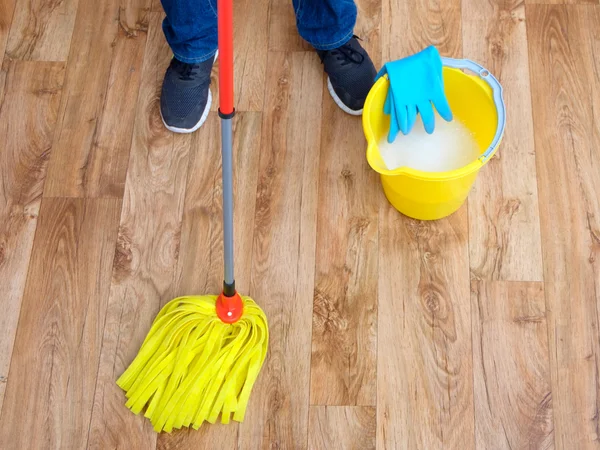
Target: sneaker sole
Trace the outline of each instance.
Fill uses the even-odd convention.
[[[162,110],[161,113],[161,118],[164,125],[169,131],[182,134],[191,133],[199,129],[205,122],[208,117],[212,103],[212,94],[209,88],[209,90],[207,99],[207,103],[200,119],[199,122],[189,129],[184,128],[180,128],[168,125],[165,121],[162,115]]]
[[[356,111],[351,109],[345,105],[336,93],[331,82],[328,76],[327,81],[328,90],[331,96],[337,105],[339,107],[348,114],[355,116],[359,116],[363,114],[363,109]]]
[[[165,127],[170,131],[175,133],[184,134],[191,133],[197,131],[205,122],[208,117],[212,103],[212,94],[209,88],[207,100],[207,103],[200,119],[199,122],[189,129],[181,128],[176,127],[168,125],[165,121],[162,113],[159,108],[161,119]],[[218,49],[215,55],[213,63],[217,61],[218,55]]]

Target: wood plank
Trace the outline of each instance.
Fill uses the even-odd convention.
[[[478,62],[492,72],[503,85],[508,120],[504,138],[496,156],[482,170],[469,196],[469,217],[471,274],[473,279],[541,281],[543,275],[535,160],[528,54],[524,5],[521,0],[495,0],[488,2],[473,0],[463,0],[463,51],[469,58]]]
[[[378,239],[379,182],[377,174],[366,164],[364,159],[365,141],[360,120],[343,112],[331,99],[324,100],[323,117],[328,117],[329,124],[323,131],[319,183],[316,271],[316,283],[314,296],[311,371],[311,405],[376,405],[377,317]]]
[[[17,0],[16,6],[7,46],[6,53],[8,57],[15,59],[49,61],[67,61],[79,0]]]
[[[61,121],[55,139],[44,196],[121,196],[127,147],[131,134],[131,124],[139,78],[135,73],[128,73],[131,67],[139,68],[140,54],[144,46],[149,0],[129,0],[122,4],[117,0],[108,0],[99,4],[83,1],[78,8],[66,77],[65,93],[61,107]],[[116,145],[109,157],[105,145]],[[122,122],[115,123],[119,118],[114,114],[125,114]],[[130,40],[133,42],[118,42],[123,40]]]
[[[191,158],[186,195],[182,234],[182,247],[180,251],[174,296],[182,295],[186,292],[221,292],[223,280],[222,192],[220,122],[218,115],[211,113],[202,131],[193,137]],[[258,164],[261,146],[262,113],[250,112],[239,112],[233,121],[234,131],[234,229],[236,288],[242,293],[249,292],[252,263],[252,252],[257,184],[258,180]]]
[[[132,145],[113,269],[111,287],[90,431],[89,446],[93,448],[139,448],[150,449],[155,447],[157,436],[148,420],[141,415],[137,416],[125,407],[125,394],[116,384],[116,380],[131,362],[136,354],[162,304],[170,299],[178,256],[191,136],[171,133],[162,124],[159,111],[159,95],[165,64],[170,56],[170,51],[162,35],[160,14],[151,13],[148,43],[144,61],[139,99],[137,107]]]
[[[269,0],[236,0],[234,10],[234,60],[235,106],[237,111],[262,111],[264,102],[266,85],[274,82],[266,77],[267,68]]]
[[[58,126],[53,146],[53,153],[50,163],[44,195],[49,197],[58,196],[76,197],[85,195],[84,177],[88,162],[88,155],[96,136],[99,119],[104,105],[112,58],[113,44],[118,31],[119,0],[110,0],[97,4],[90,2],[80,2],[75,21],[73,44],[70,49],[65,85],[60,115],[62,119]]]
[[[220,129],[218,115],[211,113],[204,126],[194,135],[186,195],[180,253],[173,297],[192,294],[217,294],[222,290],[223,268],[221,156]],[[254,112],[243,112],[236,114],[234,121],[234,229],[236,286],[240,293],[245,294],[249,292],[252,261],[252,250],[260,142],[262,114]],[[204,424],[198,431],[186,429],[159,435],[158,449],[165,450],[184,448],[210,448],[218,441],[221,448],[237,448],[238,426],[237,421],[227,425],[218,423],[214,425]]]
[[[240,427],[239,446],[245,449],[280,448],[305,448],[307,440],[311,341],[310,336],[314,282],[317,199],[317,185],[314,181],[318,178],[323,83],[322,68],[315,62],[313,53],[272,53],[269,57],[269,66],[265,114],[263,121],[256,210],[252,276],[250,294],[264,309],[269,322],[270,338],[269,353],[254,389],[245,421]]]
[[[365,163],[364,153],[366,145],[359,119],[346,114],[330,99],[325,87],[323,117],[329,117],[329,126],[323,130],[319,182],[316,281],[313,309],[313,326],[311,372],[311,405],[376,405],[376,346],[378,231],[379,192],[378,177]],[[359,17],[356,32],[363,36],[365,46],[376,63],[380,60],[381,1],[361,0],[357,2]]]
[[[598,5],[600,0],[524,0],[525,5],[533,5],[537,4],[544,5],[544,4],[549,5]]]
[[[600,201],[598,197],[600,190],[600,142],[598,128],[599,117],[593,103],[600,101],[600,93],[595,85],[598,81],[598,34],[591,31],[600,27],[600,7],[527,6],[527,16],[534,111],[536,155],[540,204],[544,269],[549,335],[551,376],[556,447],[561,448],[598,448],[600,423],[599,406],[600,338],[598,332],[598,303],[600,299],[600,272],[596,262],[600,246]]]
[[[269,24],[268,47],[269,51],[312,51],[312,46],[299,36],[297,28],[295,11],[291,0],[270,0]]]
[[[49,448],[82,449],[86,446],[101,345],[101,340],[110,283],[111,262],[114,251],[120,203],[117,199],[51,199],[42,200],[38,224],[16,337],[0,427],[0,449]]]
[[[308,447],[312,450],[327,450],[335,448],[349,450],[353,449],[358,450],[375,449],[376,439],[376,409],[372,407],[311,406],[310,413],[309,443]]]
[[[388,206],[381,208],[380,229],[378,353],[378,448],[386,449],[409,448],[474,448],[472,359],[467,236],[467,212],[464,208],[448,218],[435,222],[421,222],[407,219]]]
[[[133,38],[144,34],[148,31],[149,17],[148,13],[150,12],[153,0],[120,0],[119,13],[118,18],[120,30],[125,33],[127,38]],[[143,39],[145,44],[145,35]]]
[[[355,0],[358,10],[357,23],[354,32],[361,40],[361,44],[368,52],[377,70],[381,67],[382,63],[382,2],[381,0]]]
[[[95,138],[91,145],[86,169],[83,175],[82,183],[85,187],[87,196],[94,197],[113,197],[122,198],[123,194],[130,151],[144,55],[146,47],[147,23],[144,22],[137,31],[133,31],[136,36],[130,36],[122,26],[115,42],[113,61],[109,78],[105,104],[103,108]]]
[[[472,364],[470,310],[469,262],[467,237],[468,223],[466,206],[448,218],[434,222],[420,222],[403,217],[386,202],[379,212],[379,247],[378,378],[377,412],[378,422],[377,445],[382,449],[411,448],[474,448]],[[435,45],[443,55],[461,57],[461,8],[459,0],[443,0],[439,2],[425,2],[411,0],[402,2],[384,1],[383,6],[382,40],[384,61],[394,60],[414,53],[429,45]]]
[[[4,58],[5,51],[13,18],[16,0],[0,0],[0,59]]]
[[[547,327],[543,283],[473,281],[471,295],[472,307],[476,445],[481,449],[505,449],[526,448],[547,449],[554,448],[552,397],[550,386]]]
[[[10,61],[9,60],[5,60],[3,64],[0,64],[0,106],[1,106],[4,100],[6,80],[7,73],[9,69],[10,65]]]
[[[204,423],[197,431],[192,428],[183,428],[179,430],[175,430],[170,434],[163,433],[158,436],[157,450],[207,449],[214,448],[233,449],[237,449],[238,423],[233,421],[225,425],[218,420],[215,424]]]
[[[164,13],[164,11],[160,0],[152,0],[150,11],[153,12]]]
[[[12,352],[37,222],[43,185],[52,138],[57,117],[64,74],[64,63],[37,63],[7,61],[0,78],[2,90],[6,95],[0,94],[0,140],[3,144],[3,150],[0,154],[0,281],[0,295],[2,299],[3,313],[0,317],[0,377],[0,412],[2,407]]]
[[[460,57],[462,53],[461,24],[461,2],[457,0],[441,0],[433,2],[418,0],[382,0],[382,39],[383,61],[386,62],[401,58],[417,52],[430,45],[435,45],[441,54],[451,57]]]
[[[4,338],[0,338],[0,351],[3,351],[0,355],[0,366],[1,370],[0,375],[0,415],[1,417],[2,407],[8,376],[8,369],[12,355],[12,348],[14,341],[14,336],[16,332],[16,322],[14,322],[14,328],[11,332],[8,326],[2,326],[9,329]],[[1,113],[1,108],[4,100],[6,75],[8,70],[8,65],[0,65],[0,115]],[[10,305],[14,305],[14,300],[10,300],[7,293],[8,301]],[[9,309],[6,320],[13,314]],[[10,340],[10,345],[4,342]],[[9,346],[11,350],[4,350]],[[19,301],[19,310],[20,308],[20,300]],[[0,271],[2,270],[0,265]]]

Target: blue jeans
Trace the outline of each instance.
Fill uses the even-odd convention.
[[[161,0],[166,17],[163,23],[163,30],[167,41],[177,59],[187,63],[198,63],[214,57],[217,49],[217,0]],[[328,50],[341,46],[351,39],[356,21],[357,9],[354,0],[292,0],[296,16],[297,29],[301,37],[318,50]]]

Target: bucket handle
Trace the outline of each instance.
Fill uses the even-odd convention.
[[[502,138],[505,130],[506,118],[506,113],[505,104],[503,98],[503,90],[501,85],[497,79],[486,69],[473,61],[466,59],[455,59],[446,57],[442,57],[442,62],[445,67],[457,69],[466,69],[475,73],[489,85],[493,92],[493,97],[497,112],[498,118],[498,123],[496,132],[493,140],[488,148],[479,159],[483,164],[487,161]]]

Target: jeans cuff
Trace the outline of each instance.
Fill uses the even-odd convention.
[[[215,57],[217,49],[198,57],[185,57],[177,52],[173,52],[176,59],[182,62],[189,64],[196,64],[204,62],[210,59]]]
[[[310,40],[306,40],[311,46],[317,50],[325,51],[334,49],[340,47],[348,42],[353,36],[354,30],[352,29],[341,38],[333,42],[328,43],[316,42]]]

